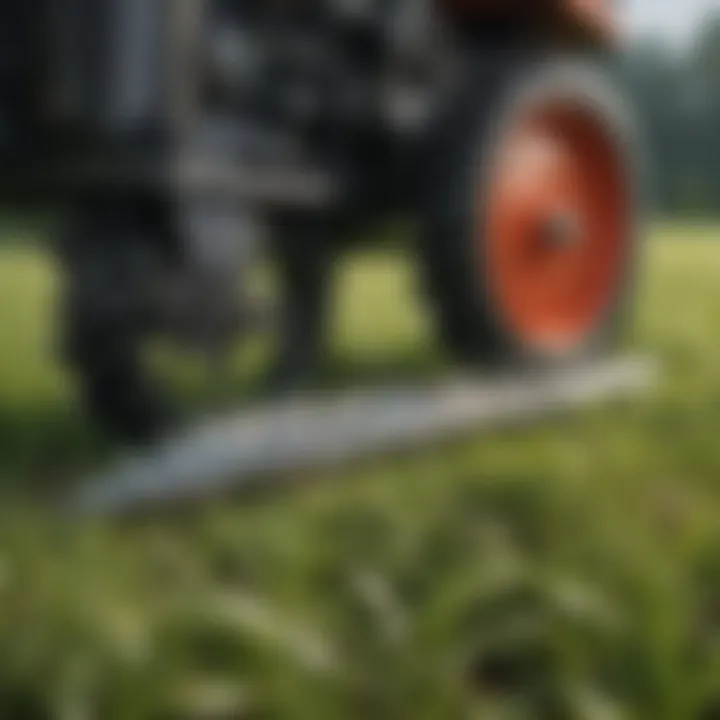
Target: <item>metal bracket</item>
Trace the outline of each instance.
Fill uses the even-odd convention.
[[[126,460],[82,484],[72,496],[67,509],[73,517],[107,517],[131,515],[186,505],[200,500],[265,487],[291,474],[335,466],[353,459],[436,442],[462,434],[538,420],[558,411],[565,411],[599,401],[629,397],[653,386],[658,373],[654,363],[644,358],[615,358],[558,370],[491,377],[453,378],[423,387],[357,389],[343,394],[303,397],[217,419],[166,442],[147,455]]]

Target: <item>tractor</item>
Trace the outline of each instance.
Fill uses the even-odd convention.
[[[62,228],[55,245],[63,278],[61,310],[62,352],[91,418],[120,439],[141,443],[162,436],[178,422],[172,397],[147,355],[155,341],[216,356],[249,342],[266,328],[266,308],[253,291],[259,263],[272,263],[278,295],[271,314],[276,352],[263,384],[277,394],[313,386],[325,352],[334,260],[352,237],[372,237],[372,227],[393,217],[408,218],[422,291],[443,346],[455,361],[478,367],[558,364],[607,350],[620,336],[632,286],[638,219],[636,140],[631,114],[609,68],[618,42],[617,16],[606,0],[0,0],[0,197],[31,208],[50,207]]]

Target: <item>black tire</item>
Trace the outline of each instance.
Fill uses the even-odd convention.
[[[170,429],[177,418],[166,396],[161,392],[157,379],[152,377],[144,363],[143,346],[152,325],[151,300],[153,276],[153,248],[139,228],[142,224],[132,213],[119,208],[112,211],[82,211],[70,222],[63,239],[60,258],[66,272],[62,322],[65,360],[77,382],[81,401],[88,416],[110,436],[135,444],[143,444],[156,440]]]
[[[480,62],[469,87],[445,113],[432,134],[423,197],[424,225],[420,247],[420,258],[431,309],[435,317],[441,342],[455,359],[468,364],[498,365],[564,361],[608,348],[619,338],[623,318],[628,314],[638,232],[639,213],[637,143],[632,118],[623,99],[601,69],[581,60],[533,61],[498,57]],[[501,129],[526,101],[542,93],[560,93],[591,108],[612,134],[624,162],[630,215],[627,224],[622,272],[614,288],[612,300],[587,335],[573,347],[552,354],[526,343],[507,323],[493,293],[485,251],[487,232],[478,230],[485,225],[487,207],[475,203],[479,192],[485,199],[492,156]]]
[[[214,330],[216,322],[220,327],[219,337],[226,351],[255,336],[266,335],[278,356],[264,384],[273,395],[292,393],[313,379],[322,346],[329,267],[316,235],[300,223],[276,232],[280,246],[275,259],[279,267],[280,282],[275,308],[283,322],[243,317],[234,324],[234,313],[254,310],[253,298],[242,295],[243,306],[235,307],[225,282],[241,281],[241,269],[225,278],[225,267],[219,284],[212,286],[203,275],[197,287],[173,235],[173,218],[160,203],[113,200],[83,204],[71,218],[60,248],[60,260],[66,276],[62,319],[64,358],[76,381],[82,405],[88,417],[109,437],[135,445],[156,442],[188,421],[196,411],[175,394],[171,377],[148,361],[147,352],[149,340],[167,339],[173,349],[215,349],[187,332]],[[188,318],[186,312],[198,309],[198,290],[206,300],[218,300],[222,308],[201,306],[197,317]],[[178,312],[177,290],[190,290]],[[217,366],[209,366],[205,377],[212,385]],[[212,408],[197,409],[202,415]]]

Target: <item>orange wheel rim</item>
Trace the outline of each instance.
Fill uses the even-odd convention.
[[[546,351],[567,351],[581,346],[601,326],[620,289],[628,232],[628,188],[625,178],[621,149],[606,125],[596,114],[576,103],[553,101],[527,111],[508,128],[499,144],[491,170],[484,241],[485,266],[492,298],[515,339],[528,346]]]

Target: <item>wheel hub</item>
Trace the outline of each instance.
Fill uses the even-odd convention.
[[[487,227],[482,228],[484,267],[500,318],[522,345],[544,352],[565,352],[582,347],[603,321],[620,285],[627,231],[627,191],[620,151],[601,119],[577,103],[554,101],[534,106],[510,125],[497,146],[487,208]]]
[[[578,211],[570,209],[560,209],[551,214],[543,223],[540,231],[542,242],[551,248],[564,249],[569,249],[577,246],[584,242],[585,236],[583,219]]]

